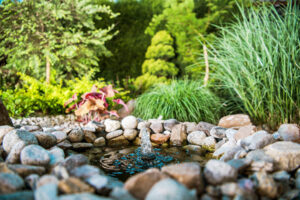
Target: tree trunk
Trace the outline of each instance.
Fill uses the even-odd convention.
[[[48,56],[46,56],[46,83],[49,84],[50,84],[50,76],[51,74],[50,69],[51,71],[50,65],[50,61]]]
[[[0,98],[0,126],[4,125],[8,125],[12,126],[13,125],[6,109],[6,108],[2,102]]]

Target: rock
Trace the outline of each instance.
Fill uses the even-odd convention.
[[[59,182],[59,181],[56,176],[52,175],[45,175],[41,177],[40,178],[37,182],[36,185],[37,188],[44,186],[44,185],[53,184],[57,186]]]
[[[256,129],[256,127],[252,125],[247,126],[241,127],[240,127],[236,134],[234,134],[234,139],[237,141],[241,139],[243,139],[255,133]]]
[[[20,161],[20,156],[21,152],[26,145],[27,144],[23,141],[20,141],[16,143],[11,150],[6,159],[6,162],[12,164],[21,162]]]
[[[150,129],[155,133],[162,133],[163,131],[163,125],[161,121],[157,120],[158,121],[153,121],[150,126]]]
[[[197,145],[186,145],[182,148],[189,151],[197,152],[201,155],[205,153],[207,151],[201,147]]]
[[[148,192],[152,187],[154,184],[163,179],[167,178],[167,176],[162,173],[157,169],[154,168],[141,173],[135,175],[126,180],[124,187],[126,189],[136,198],[139,199],[145,199],[146,196]]]
[[[0,98],[0,126],[5,125],[13,126],[12,122],[9,116],[5,106],[4,105],[1,100]]]
[[[175,119],[167,119],[169,120],[165,120],[163,124],[165,130],[171,131],[174,126],[180,123]]]
[[[83,127],[84,137],[85,140],[89,143],[93,143],[96,139],[97,137],[95,133],[95,131],[97,130],[86,127]]]
[[[177,124],[179,125],[175,125],[172,130],[170,140],[170,144],[174,146],[182,146],[186,140],[187,136],[186,132],[186,128],[185,125],[181,124]]]
[[[110,190],[107,189],[107,187],[109,180],[107,177],[99,174],[97,174],[92,176],[91,176],[86,179],[85,181],[90,185],[95,188],[98,194],[104,194],[109,193]]]
[[[295,180],[296,187],[299,191],[300,189],[300,167],[297,171],[296,176],[296,182]]]
[[[126,139],[124,135],[120,135],[122,136],[119,136],[115,138],[108,140],[108,146],[113,147],[125,146],[129,145],[129,141]]]
[[[236,145],[236,146],[231,147],[233,148],[228,148],[226,152],[224,152],[224,153],[220,159],[220,160],[225,162],[230,160],[233,159],[237,159],[245,157],[247,154],[247,152],[241,147]]]
[[[47,170],[43,167],[39,166],[28,165],[17,164],[13,165],[8,165],[9,169],[10,169],[16,173],[23,177],[25,177],[31,174],[36,174],[41,175],[45,173],[46,171]]]
[[[113,199],[98,196],[90,193],[81,193],[79,194],[65,195],[61,195],[59,196],[59,200],[111,200]]]
[[[156,183],[151,189],[147,195],[145,199],[146,200],[155,200],[159,199],[164,200],[191,200],[196,200],[197,198],[195,190],[191,191],[186,188],[186,187],[172,179],[168,178],[167,178]]]
[[[123,130],[119,129],[121,130],[116,130],[111,132],[106,135],[106,139],[109,140],[117,137],[122,135],[123,134]]]
[[[267,172],[270,172],[274,170],[274,159],[266,154],[265,153],[263,150],[259,149],[257,150],[255,150],[248,153],[246,157],[247,160],[251,161],[251,170],[254,171],[261,171],[263,170]]]
[[[236,142],[234,141],[236,140],[230,140],[228,141],[222,145],[213,153],[213,156],[217,157],[223,154],[224,154],[237,146]]]
[[[0,162],[0,173],[13,173],[15,172],[11,170],[6,163],[2,162],[1,164]]]
[[[1,144],[5,135],[11,131],[15,129],[11,126],[6,125],[2,125],[1,127],[0,125],[0,144]]]
[[[274,142],[274,139],[271,134],[269,134],[265,131],[259,131],[245,138],[240,141],[240,146],[247,150],[251,150],[260,149],[266,146],[266,145],[270,144]]]
[[[21,189],[25,186],[24,183],[24,182],[21,177],[15,174],[11,173],[0,173],[0,194],[6,194],[15,192]]]
[[[140,130],[144,128],[149,128],[151,124],[150,122],[142,121],[143,122],[139,122],[137,128],[138,129]]]
[[[225,131],[226,138],[228,138],[230,140],[235,140],[236,141],[234,137],[234,136],[237,132],[237,130],[230,128]]]
[[[208,136],[210,137],[206,137],[202,142],[202,146],[203,146],[209,149],[209,150],[213,150],[215,149],[216,141],[214,137],[212,136]]]
[[[226,183],[222,184],[220,188],[223,195],[229,196],[232,197],[236,195],[238,192],[239,194],[239,187],[237,183],[231,182],[230,183]]]
[[[25,125],[27,126],[23,126],[19,129],[24,130],[31,132],[38,131],[42,130],[40,126],[36,125]]]
[[[28,146],[27,146],[22,150],[20,158],[21,159],[21,163],[27,165],[48,165],[49,161],[50,163],[50,158],[48,153],[45,149],[40,146],[36,145],[30,145]]]
[[[151,141],[157,144],[162,144],[168,141],[170,137],[169,135],[166,135],[158,133],[156,134],[152,134],[150,138],[151,138]]]
[[[128,116],[122,119],[124,120],[121,121],[121,125],[123,129],[133,129],[137,128],[138,124],[138,122],[137,118],[131,115],[129,116]]]
[[[231,165],[234,168],[239,172],[241,172],[245,170],[246,168],[250,166],[251,162],[249,159],[234,159],[227,161],[227,164]]]
[[[252,125],[251,121],[249,116],[244,114],[237,114],[233,115],[229,115],[221,118],[219,122],[218,126],[226,128],[239,128],[245,126]]]
[[[64,149],[67,149],[72,148],[72,144],[67,140],[65,140],[57,144],[57,147]]]
[[[73,143],[72,145],[73,149],[81,149],[92,148],[93,146],[93,144],[91,143],[86,143],[83,142],[79,143]]]
[[[213,127],[215,127],[215,125],[205,122],[202,122],[202,121],[198,123],[197,128],[198,131],[202,131],[208,136],[210,136],[210,132]]]
[[[216,126],[214,127],[210,130],[210,135],[214,137],[214,138],[221,139],[226,137],[226,130],[228,129]]]
[[[57,143],[59,143],[65,140],[66,138],[67,140],[67,134],[65,132],[61,131],[55,131],[50,134],[52,134],[56,137],[57,141]]]
[[[94,189],[90,186],[85,183],[79,179],[78,178],[70,177],[70,178],[62,180],[59,182],[58,187],[60,191],[66,194],[80,193],[85,192],[89,192],[93,193],[94,191]]]
[[[69,156],[62,162],[62,166],[63,166],[69,171],[70,171],[76,167],[82,166],[83,165],[88,164],[88,158],[85,156],[81,154],[74,154]]]
[[[19,191],[21,192],[17,192],[8,194],[0,195],[0,199],[3,200],[34,200],[34,195],[32,191]]]
[[[198,145],[202,145],[205,138],[206,138],[206,134],[204,132],[200,131],[196,131],[191,133],[187,136],[187,141],[191,144]]]
[[[45,132],[36,132],[34,133],[38,141],[41,146],[47,149],[53,147],[55,144],[56,146],[57,140],[56,138],[53,134]]]
[[[264,148],[266,154],[273,158],[276,164],[276,167],[280,170],[292,171],[293,170],[299,167],[300,163],[300,144],[295,143],[288,141],[281,141],[273,144],[269,145]]]
[[[289,181],[291,177],[291,175],[285,171],[279,171],[273,174],[273,179],[276,181],[284,183],[288,185],[289,183]]]
[[[262,171],[260,172],[256,172],[254,175],[258,182],[258,191],[260,195],[265,196],[266,196],[272,199],[277,197],[278,193],[277,186],[275,182],[272,177],[266,174],[266,172]]]
[[[124,132],[124,137],[128,140],[134,140],[136,137],[138,133],[139,132],[135,129],[125,129]]]
[[[186,127],[186,131],[188,135],[189,134],[193,132],[198,131],[197,124],[194,122],[185,122],[183,123]]]
[[[281,138],[285,141],[300,141],[300,132],[299,127],[295,124],[282,124],[277,131]]]
[[[96,132],[100,132],[104,130],[105,128],[104,124],[100,122],[94,121],[93,120],[89,122],[86,126],[87,127],[93,128]]]
[[[126,189],[119,187],[115,187],[117,188],[113,188],[113,189],[110,193],[110,197],[114,199],[130,200],[136,200]]]
[[[106,119],[104,123],[105,127],[105,131],[107,132],[111,132],[117,130],[121,128],[121,124],[120,122],[116,120]]]
[[[102,147],[106,145],[106,141],[104,137],[101,137],[97,138],[94,142],[94,146],[97,147]]]
[[[84,165],[77,167],[72,170],[71,170],[70,174],[75,177],[82,179],[85,179],[95,175],[100,174],[100,172],[99,168],[95,167],[91,165]]]
[[[13,147],[16,143],[21,142],[23,141],[26,145],[33,144],[38,144],[38,141],[34,135],[34,134],[31,133],[27,131],[18,129],[14,129],[16,130],[11,131],[4,136],[2,145],[4,150],[8,153],[10,152]]]
[[[69,178],[69,174],[67,170],[64,166],[60,165],[58,165],[53,168],[52,169],[51,173],[57,177],[59,179],[65,179]]]
[[[43,186],[38,188],[34,193],[34,199],[37,200],[57,200],[58,198],[58,194],[57,185],[55,184],[46,184],[48,185],[43,185]]]
[[[64,151],[60,148],[56,146],[54,147],[49,150],[48,151],[50,159],[49,165],[52,166],[56,165],[56,164],[61,162],[63,161],[65,156]]]
[[[36,184],[39,178],[39,175],[35,174],[31,174],[24,179],[27,186],[29,186],[31,190],[35,190],[36,188]]]
[[[221,196],[221,193],[220,186],[215,186],[209,185],[206,187],[206,191],[207,195],[210,195],[210,200],[212,197],[217,198]]]
[[[202,177],[201,167],[198,163],[194,162],[187,162],[185,163],[175,164],[162,167],[162,172],[173,178],[180,183],[186,186],[187,188],[192,189],[196,189],[200,195],[204,188],[204,185]]]
[[[213,160],[210,160],[206,163],[204,171],[204,175],[209,184],[216,185],[221,184],[226,182],[235,181],[237,178],[237,170],[230,165],[222,161],[211,159]]]
[[[72,142],[81,142],[83,140],[84,136],[84,131],[83,133],[82,129],[72,129],[70,133],[68,135],[68,140]]]

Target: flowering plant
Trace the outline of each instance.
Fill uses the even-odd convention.
[[[122,99],[113,99],[113,98],[118,91],[114,90],[111,84],[102,88],[99,88],[95,85],[93,85],[91,92],[84,93],[81,97],[81,99],[77,104],[76,102],[78,98],[76,93],[68,100],[65,102],[64,107],[65,107],[71,103],[74,102],[66,111],[67,113],[73,110],[75,110],[75,115],[77,116],[77,120],[86,123],[91,120],[99,121],[110,116],[114,116],[119,117],[116,110],[108,110],[110,102],[115,102],[115,103],[123,105],[128,112],[128,110],[127,106]],[[112,98],[112,101],[109,100]]]

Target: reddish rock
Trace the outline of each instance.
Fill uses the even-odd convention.
[[[221,118],[219,122],[218,126],[226,128],[239,128],[245,126],[252,125],[251,121],[249,116],[244,114],[237,114],[233,115],[229,115]]]
[[[159,134],[152,134],[151,137],[151,141],[157,144],[162,144],[166,142],[167,142],[170,137],[169,135],[161,134],[157,133]]]
[[[248,125],[250,126],[246,126],[239,128],[239,129],[234,135],[234,139],[237,141],[241,139],[243,139],[255,133],[256,131],[256,127],[252,125]]]

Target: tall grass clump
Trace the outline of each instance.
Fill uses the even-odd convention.
[[[172,81],[169,85],[163,84],[157,85],[143,94],[137,99],[135,111],[135,115],[140,117],[144,119],[157,118],[161,116],[165,119],[169,119],[174,118],[180,121],[185,121],[198,122],[202,120],[209,122],[216,122],[220,116],[219,111],[221,107],[218,98],[205,87],[203,87],[199,82],[184,80],[179,81]]]
[[[300,99],[300,10],[295,6],[289,5],[280,11],[272,7],[263,6],[259,8],[240,8],[241,12],[241,17],[237,18],[237,22],[221,29],[221,35],[212,46],[214,48],[209,52],[210,56],[209,60],[215,71],[215,80],[219,81],[222,93],[228,95],[229,99],[227,99],[235,110],[230,110],[232,111],[248,113],[253,120],[259,124],[266,124],[271,128],[275,128],[282,123],[299,123],[300,109],[299,111]]]

